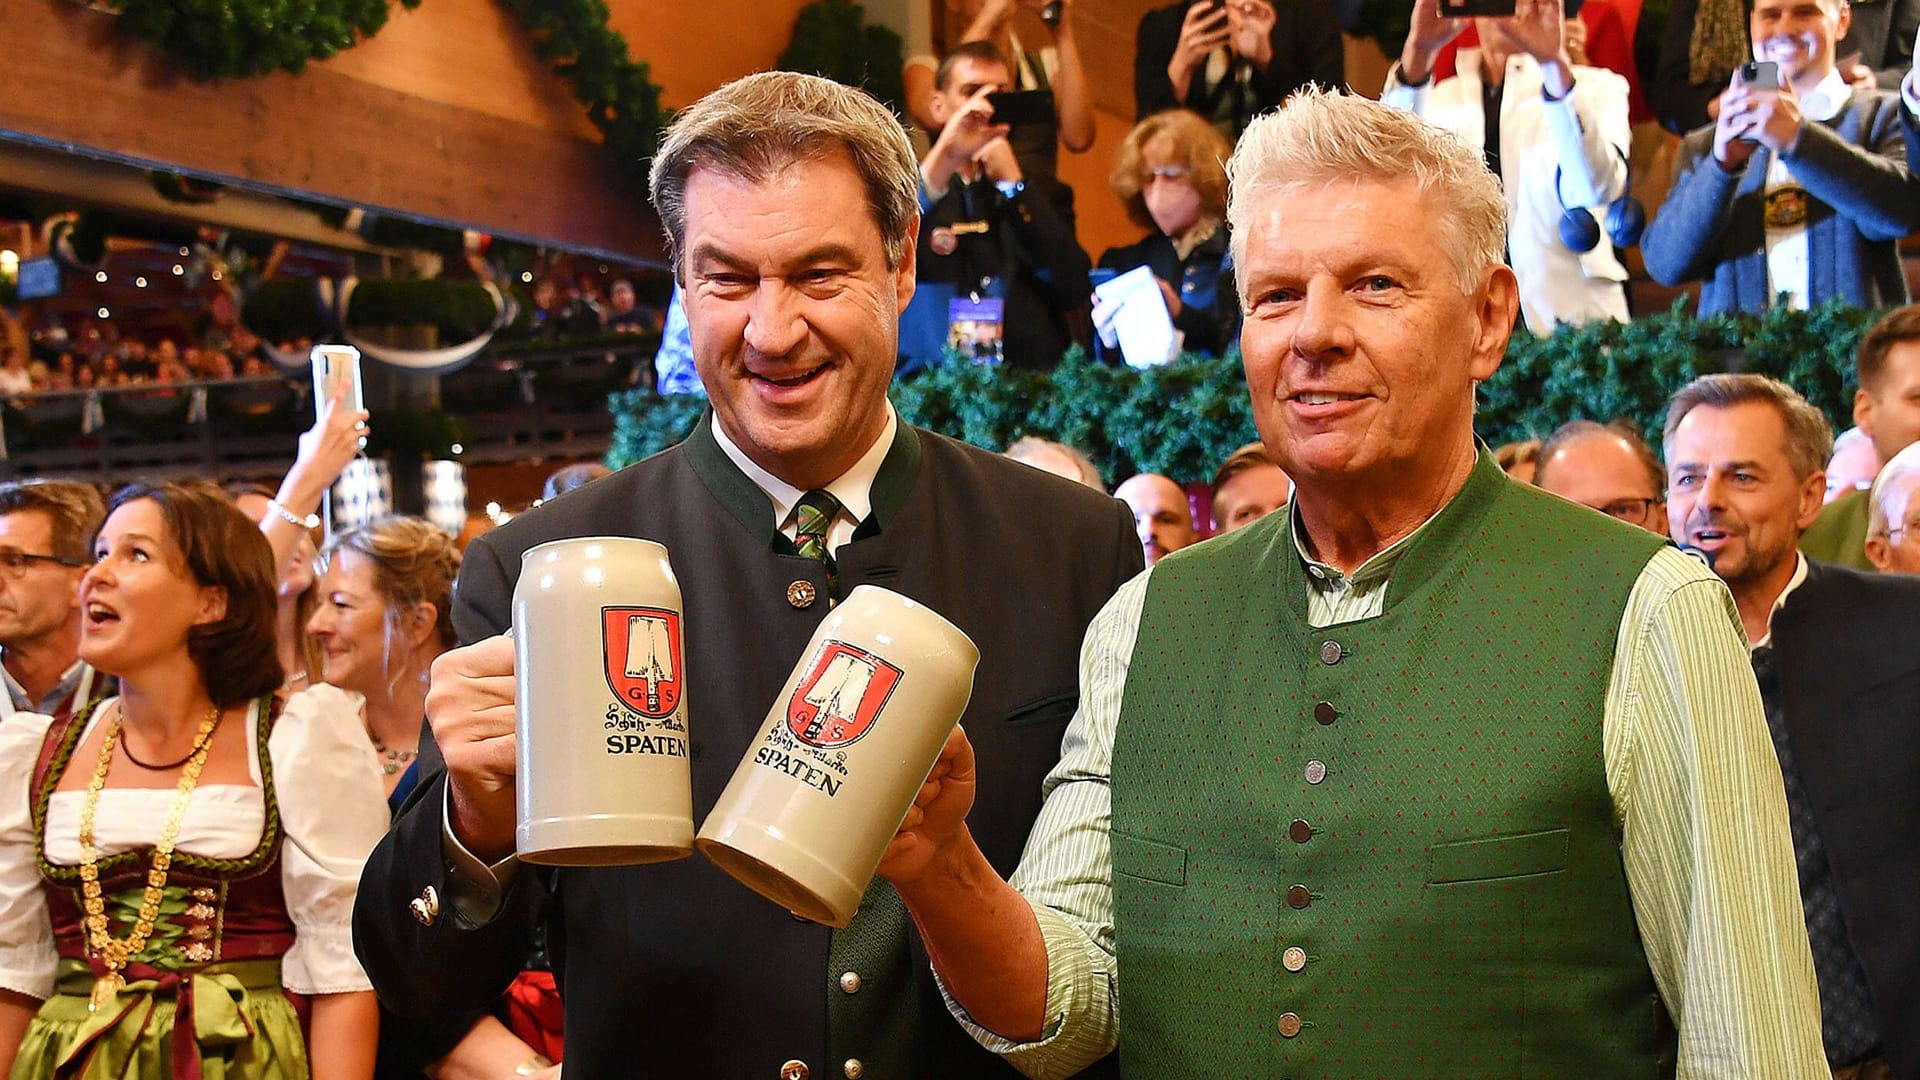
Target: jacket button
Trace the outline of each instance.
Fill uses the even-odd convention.
[[[813,604],[818,593],[812,582],[805,580],[795,580],[788,585],[786,592],[787,599],[791,606],[798,609],[805,609]]]
[[[1309,822],[1303,819],[1293,819],[1288,828],[1288,836],[1295,843],[1304,844],[1312,837],[1313,830]]]
[[[1303,1025],[1301,1019],[1295,1012],[1285,1012],[1279,1017],[1277,1023],[1277,1029],[1282,1036],[1289,1039],[1299,1035]]]
[[[860,1080],[864,1075],[864,1065],[858,1058],[851,1058],[846,1060],[843,1066],[843,1073],[847,1080]]]
[[[780,1080],[808,1080],[810,1073],[808,1066],[803,1062],[796,1059],[790,1059],[780,1067],[779,1076]]]
[[[1304,767],[1304,777],[1309,784],[1317,785],[1323,782],[1327,774],[1327,767],[1324,762],[1317,760],[1309,760]]]
[[[1307,962],[1307,957],[1303,948],[1296,946],[1291,946],[1284,950],[1282,958],[1282,964],[1287,971],[1297,973],[1305,967]]]
[[[860,975],[853,971],[848,971],[839,976],[839,985],[843,992],[850,995],[855,994],[860,990],[862,983]]]
[[[433,926],[442,910],[436,888],[430,885],[423,890],[421,896],[410,901],[409,908],[414,918],[424,926]]]
[[[1323,664],[1330,666],[1339,663],[1344,655],[1342,646],[1336,641],[1329,640],[1324,642],[1320,648],[1319,656]]]
[[[1316,721],[1322,725],[1332,725],[1339,715],[1339,710],[1329,701],[1320,701],[1314,707],[1313,714]]]
[[[1305,909],[1311,902],[1311,895],[1309,890],[1304,884],[1294,884],[1287,889],[1285,895],[1285,901],[1289,907],[1296,909]]]

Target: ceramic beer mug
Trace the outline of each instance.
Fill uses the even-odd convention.
[[[730,875],[798,916],[841,928],[850,922],[888,846],[969,701],[979,651],[967,636],[929,608],[890,590],[861,584],[823,620],[695,841],[702,852]]]
[[[663,545],[634,538],[587,537],[551,541],[525,551],[513,599],[518,757],[516,851],[527,862],[566,866],[634,865],[689,856],[693,837],[680,591]]]

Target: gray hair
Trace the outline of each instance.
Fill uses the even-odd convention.
[[[1875,480],[1869,495],[1869,519],[1868,536],[1886,536],[1891,526],[1886,510],[1886,498],[1895,485],[1904,477],[1920,475],[1920,442],[1916,442],[1899,451],[1883,466]]]
[[[1664,426],[1663,451],[1671,463],[1671,445],[1680,424],[1693,409],[1704,406],[1724,409],[1749,402],[1772,406],[1780,415],[1786,429],[1786,451],[1796,479],[1803,480],[1824,469],[1833,449],[1833,433],[1825,416],[1789,385],[1771,377],[1750,373],[1719,373],[1700,376],[1681,388],[1671,399]]]
[[[898,268],[905,254],[908,234],[918,210],[919,170],[903,124],[874,98],[859,90],[821,77],[790,72],[764,72],[730,82],[679,113],[667,131],[650,168],[650,195],[663,223],[677,275],[684,242],[686,182],[696,168],[710,169],[753,183],[765,183],[791,164],[847,154],[866,188],[868,207],[881,231],[888,268]]]
[[[1228,164],[1230,241],[1235,265],[1245,267],[1247,234],[1257,206],[1291,188],[1342,181],[1413,182],[1423,195],[1439,200],[1446,247],[1463,291],[1476,290],[1491,268],[1504,262],[1506,238],[1506,203],[1500,180],[1487,169],[1480,152],[1458,137],[1408,113],[1361,97],[1310,87],[1293,94],[1281,108],[1256,118],[1242,135]],[[1237,273],[1244,305],[1246,275]]]
[[[1098,469],[1086,455],[1076,448],[1066,444],[1033,436],[1024,436],[1008,446],[1004,452],[1004,456],[1023,463],[1040,467],[1037,462],[1050,453],[1058,455],[1068,461],[1078,473],[1078,479],[1083,485],[1105,492],[1104,481]]]

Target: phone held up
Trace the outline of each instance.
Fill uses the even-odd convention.
[[[1497,18],[1512,17],[1517,12],[1516,0],[1438,0],[1440,16],[1448,18],[1465,18],[1478,17]]]
[[[993,110],[990,120],[991,124],[1017,127],[1049,122],[1055,119],[1055,100],[1051,90],[1027,90],[989,93],[987,99]]]
[[[317,419],[324,420],[330,402],[338,396],[342,407],[356,412],[364,409],[364,393],[362,384],[359,351],[350,345],[315,345],[310,353],[313,370],[314,398]],[[343,395],[337,394],[343,387],[345,391]]]
[[[1738,71],[1740,84],[1751,89],[1778,91],[1780,87],[1778,63],[1773,61],[1748,61],[1740,65]]]

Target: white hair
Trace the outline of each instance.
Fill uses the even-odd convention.
[[[1886,510],[1886,503],[1895,486],[1902,478],[1920,474],[1920,442],[1916,442],[1899,451],[1881,468],[1869,493],[1869,519],[1868,536],[1885,536],[1891,526]]]
[[[1481,153],[1465,141],[1406,112],[1357,96],[1310,87],[1293,94],[1281,108],[1257,117],[1241,136],[1227,167],[1230,189],[1228,211],[1232,256],[1237,267],[1246,265],[1246,237],[1257,208],[1274,196],[1298,188],[1322,186],[1338,181],[1388,183],[1412,181],[1422,194],[1437,199],[1446,248],[1463,291],[1476,290],[1491,268],[1504,262],[1506,239],[1506,203],[1500,180],[1486,166]],[[1246,276],[1237,274],[1244,304]]]

